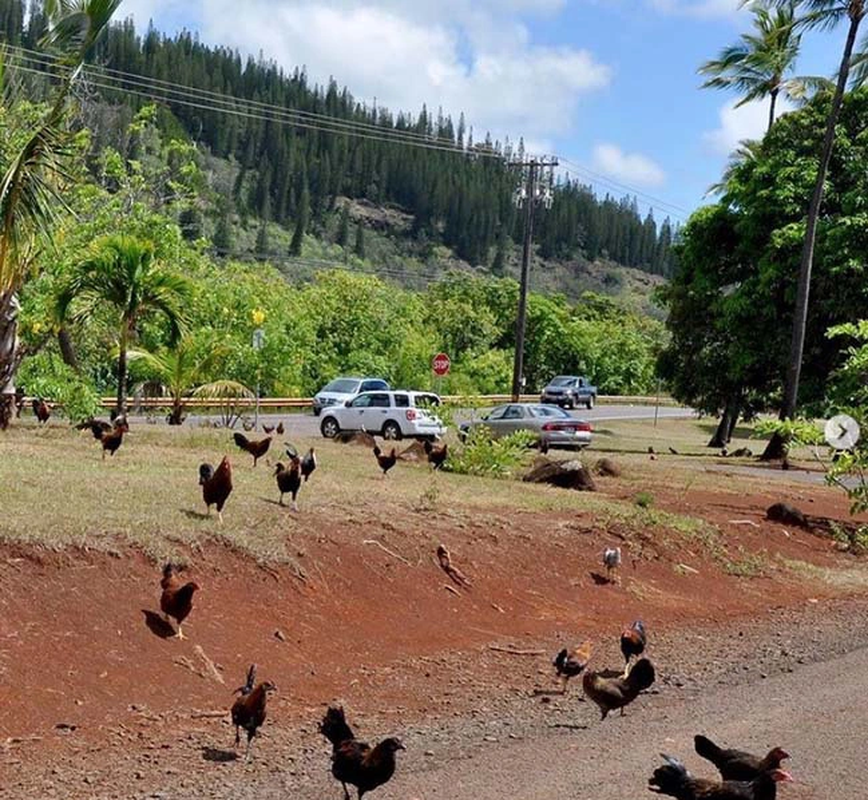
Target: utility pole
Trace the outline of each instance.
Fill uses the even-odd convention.
[[[553,158],[533,158],[526,162],[519,162],[514,165],[526,172],[524,185],[519,185],[514,196],[515,204],[525,211],[519,304],[517,313],[512,391],[512,402],[518,402],[523,386],[524,359],[527,313],[527,299],[532,251],[534,212],[537,203],[542,203],[547,209],[551,207],[553,200],[552,188],[554,167],[559,163]]]

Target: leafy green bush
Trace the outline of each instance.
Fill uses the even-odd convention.
[[[654,495],[647,491],[640,491],[635,495],[634,500],[635,505],[644,509],[648,509],[652,507],[654,503]]]
[[[17,382],[28,395],[42,397],[61,406],[64,413],[69,420],[75,422],[94,417],[100,411],[100,398],[94,387],[87,383],[57,356],[51,353],[41,353],[24,361],[18,373]]]
[[[462,447],[450,450],[449,459],[445,462],[443,469],[453,473],[502,478],[510,477],[516,469],[527,460],[531,446],[536,443],[537,437],[529,431],[520,431],[499,439],[492,438],[490,431],[482,425],[471,429]]]

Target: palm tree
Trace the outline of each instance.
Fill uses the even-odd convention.
[[[191,337],[185,336],[172,348],[167,348],[155,353],[131,349],[127,355],[129,362],[141,361],[148,373],[159,382],[172,399],[172,410],[169,416],[169,424],[178,425],[182,422],[186,405],[185,400],[192,396],[225,397],[252,394],[248,388],[235,381],[223,380],[205,382],[206,378],[225,351],[221,347],[212,348],[201,358]]]
[[[743,34],[738,43],[724,49],[718,58],[707,62],[700,67],[699,74],[711,76],[704,84],[702,88],[734,89],[743,95],[735,107],[740,107],[750,102],[769,98],[769,130],[775,120],[776,108],[779,95],[794,100],[802,100],[810,90],[828,86],[828,80],[815,77],[787,77],[794,70],[802,39],[797,30],[794,0],[779,3],[775,10],[758,3],[752,5],[754,33]]]
[[[152,243],[127,236],[114,235],[102,238],[95,243],[92,254],[78,265],[58,296],[56,306],[58,319],[77,321],[92,319],[99,309],[109,306],[118,312],[117,414],[125,414],[128,375],[127,354],[130,344],[136,340],[140,323],[145,316],[156,314],[161,315],[166,325],[166,339],[171,346],[181,339],[186,318],[185,308],[191,297],[191,287],[187,280],[164,269],[156,259]]]
[[[16,110],[27,95],[9,77],[4,58],[0,57],[0,103],[6,112],[0,125],[0,272],[0,431],[8,426],[14,402],[14,377],[21,360],[17,334],[19,304],[18,294],[38,263],[40,237],[50,239],[56,212],[65,207],[57,188],[64,178],[72,152],[68,128],[71,90],[87,55],[109,23],[121,0],[48,0],[44,8],[49,24],[47,42],[61,58],[58,68],[61,78],[51,105],[34,128],[16,125]]]
[[[797,5],[807,11],[798,24],[809,28],[831,29],[843,22],[847,23],[848,29],[823,139],[815,185],[809,205],[799,274],[790,352],[781,417],[784,420],[793,418],[796,410],[806,331],[812,268],[818,221],[824,193],[824,185],[834,145],[834,138],[843,98],[854,62],[858,65],[865,60],[864,56],[853,57],[854,49],[861,24],[868,13],[868,0],[797,0]],[[777,458],[783,455],[783,443],[780,436],[774,436],[763,454],[763,458]],[[862,75],[857,73],[857,79],[862,79]],[[775,0],[782,5],[783,0]]]

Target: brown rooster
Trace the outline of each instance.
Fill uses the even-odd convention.
[[[624,629],[621,634],[620,639],[620,648],[625,660],[625,668],[623,676],[627,677],[631,659],[642,655],[646,647],[647,639],[644,623],[640,620],[636,620],[630,627]]]
[[[274,473],[280,493],[279,505],[284,505],[283,500],[283,496],[287,493],[291,494],[291,510],[298,511],[297,497],[301,484],[300,465],[300,461],[296,456],[290,460],[290,466],[287,468],[282,462],[278,462]]]
[[[267,452],[270,446],[272,440],[271,436],[258,441],[254,441],[250,440],[240,432],[236,432],[233,437],[236,445],[241,449],[252,455],[254,460],[253,465],[256,466],[258,459],[263,457]]]
[[[42,424],[46,423],[49,419],[51,415],[50,407],[48,405],[42,398],[33,398],[32,402],[32,406],[34,414],[39,423]]]
[[[623,717],[625,707],[636,699],[640,692],[649,688],[655,681],[655,671],[653,666],[647,658],[643,658],[634,665],[626,677],[606,678],[593,671],[585,671],[583,675],[583,688],[586,696],[596,704],[601,710],[601,719],[605,719],[608,713],[619,708]]]
[[[231,709],[232,722],[235,727],[235,748],[240,745],[240,729],[245,729],[247,736],[247,747],[245,759],[249,759],[253,739],[266,719],[266,711],[267,697],[270,692],[276,691],[276,686],[272,683],[267,681],[255,685],[256,664],[252,664],[249,669],[245,686],[235,690],[242,695],[235,700]]]
[[[435,447],[430,441],[426,440],[423,445],[424,450],[427,455],[428,462],[437,470],[441,469],[448,456],[448,447],[446,442],[439,446]]]
[[[372,748],[369,744],[356,739],[352,730],[347,724],[342,707],[330,707],[320,725],[320,731],[333,745],[333,755],[332,774],[343,786],[346,800],[350,800],[347,784],[357,787],[358,800],[362,800],[365,794],[387,783],[393,776],[396,766],[396,753],[406,748],[397,738],[387,738]]]
[[[182,623],[189,615],[192,609],[193,594],[200,588],[195,581],[182,582],[175,566],[168,562],[164,567],[162,580],[160,584],[162,589],[160,604],[161,609],[167,620],[170,616],[177,621],[178,630],[176,636],[180,639],[185,639],[182,629]]]
[[[592,653],[593,645],[590,640],[586,640],[581,645],[570,650],[564,648],[558,653],[553,662],[556,672],[562,679],[562,692],[566,693],[569,680],[581,674],[588,665]]]
[[[275,426],[270,426],[263,424],[263,431],[267,434],[273,434],[275,430]]]
[[[207,512],[210,516],[212,505],[216,506],[219,522],[223,523],[222,510],[232,490],[232,481],[231,466],[228,456],[224,456],[216,470],[210,464],[204,463],[199,466],[199,483],[202,487],[203,500],[207,508]]]
[[[384,455],[379,447],[375,445],[373,451],[384,477],[385,477],[389,470],[393,468],[397,461],[397,457],[396,448],[392,448],[389,455]]]
[[[103,435],[112,431],[113,427],[110,423],[92,418],[75,426],[77,430],[90,430],[94,440],[101,441]]]
[[[758,777],[761,773],[780,768],[783,761],[789,758],[789,754],[781,748],[777,747],[773,748],[763,758],[746,752],[733,749],[723,749],[706,737],[701,735],[695,735],[694,740],[696,753],[709,761],[717,767],[724,781],[751,781]]]
[[[102,458],[104,459],[107,451],[112,457],[120,447],[123,442],[124,434],[129,432],[129,426],[125,418],[120,417],[115,420],[113,428],[110,432],[100,431],[100,435],[98,438],[102,446]],[[96,437],[96,430],[92,429],[95,437]]]
[[[751,781],[717,781],[693,777],[679,760],[665,754],[661,754],[667,764],[657,768],[648,782],[650,791],[682,800],[775,800],[777,783],[792,781],[792,776],[783,770],[773,769],[761,773]]]

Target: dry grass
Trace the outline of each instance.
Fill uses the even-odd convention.
[[[3,436],[0,481],[3,490],[0,541],[28,543],[51,548],[82,547],[114,552],[131,545],[155,559],[178,558],[210,541],[220,541],[264,563],[292,563],[310,530],[372,523],[390,530],[396,519],[422,515],[443,517],[462,522],[486,520],[503,521],[511,528],[510,514],[517,512],[568,514],[591,518],[603,529],[614,523],[631,530],[691,538],[713,552],[724,552],[720,532],[700,519],[637,506],[598,494],[578,493],[501,480],[432,472],[426,464],[401,463],[383,479],[369,450],[320,439],[293,442],[299,449],[316,446],[320,467],[300,496],[301,514],[277,506],[278,494],[272,473],[274,463],[284,457],[279,438],[266,458],[254,470],[251,457],[234,447],[229,431],[147,425],[135,426],[114,458],[101,459],[101,449],[88,432],[80,433],[59,422],[42,429],[20,424]],[[706,436],[695,420],[664,420],[655,429],[650,421],[612,422],[585,457],[593,461],[604,446],[625,454],[646,452],[649,443],[661,452],[669,441],[680,451],[696,452],[697,458],[673,459],[672,481],[687,483],[696,480],[696,466],[708,452],[695,444]],[[232,461],[235,488],[224,512],[225,523],[206,517],[196,476],[202,460],[216,464],[228,452]],[[641,471],[628,469],[627,481],[641,481]]]

